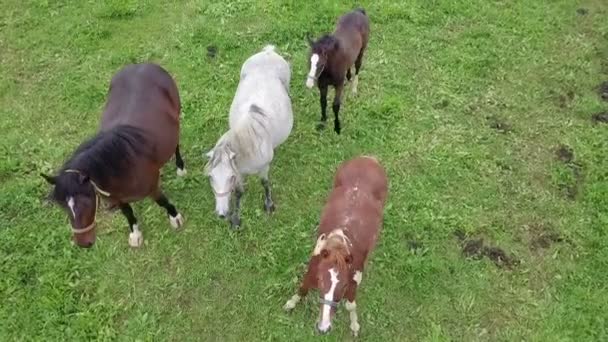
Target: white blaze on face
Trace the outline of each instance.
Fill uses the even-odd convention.
[[[319,55],[314,53],[311,57],[310,62],[310,70],[307,78],[306,85],[308,88],[312,88],[314,85],[314,79],[316,75],[318,64],[319,59]]]
[[[75,202],[73,197],[68,197],[67,202],[67,204],[71,211],[74,218],[75,219],[76,219],[75,208]]]
[[[322,332],[327,332],[331,325],[331,316],[330,318],[331,306],[324,303],[322,310],[321,320],[318,325],[318,329]],[[334,301],[334,294],[336,287],[338,283],[338,272],[332,267],[329,271],[331,278],[331,285],[329,290],[324,296],[325,301]]]

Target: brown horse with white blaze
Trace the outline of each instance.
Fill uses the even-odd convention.
[[[316,82],[320,92],[321,118],[317,129],[324,129],[327,118],[326,112],[328,87],[333,85],[335,93],[332,109],[334,114],[334,130],[339,135],[341,131],[339,114],[343,89],[346,79],[351,81],[351,67],[355,66],[355,73],[352,85],[353,94],[357,93],[358,76],[362,63],[363,56],[368,44],[370,29],[369,19],[364,10],[359,8],[340,17],[333,34],[324,35],[316,41],[309,41],[310,46],[309,71],[306,82],[307,88],[312,88]]]
[[[285,311],[293,309],[312,287],[320,291],[320,318],[317,324],[317,330],[323,334],[331,329],[331,322],[340,301],[346,299],[346,309],[350,314],[350,327],[355,337],[360,330],[356,310],[356,291],[361,282],[363,270],[369,254],[374,248],[382,227],[384,207],[388,193],[388,179],[384,169],[374,157],[362,156],[343,163],[339,166],[334,181],[333,188],[323,210],[318,230],[317,241],[299,290],[284,306]]]
[[[138,248],[144,242],[130,203],[149,196],[166,210],[171,224],[175,228],[182,226],[184,220],[160,189],[160,169],[175,154],[178,176],[184,176],[186,172],[179,150],[180,100],[177,87],[171,76],[161,67],[155,64],[127,65],[112,78],[107,99],[97,134],[80,145],[55,176],[42,175],[53,187],[50,198],[64,209],[71,223],[74,242],[81,247],[91,247],[96,239],[96,212],[102,197],[114,208],[119,207],[127,220],[130,228],[129,245]]]

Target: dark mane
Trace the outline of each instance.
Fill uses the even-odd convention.
[[[136,157],[152,157],[153,148],[149,143],[141,129],[128,125],[121,125],[104,132],[100,132],[95,136],[81,144],[63,166],[58,174],[55,189],[51,195],[53,199],[61,201],[65,199],[66,195],[83,194],[91,191],[91,187],[84,187],[77,181],[81,175],[64,172],[71,169],[76,170],[92,179],[102,188],[114,178],[124,177],[132,167]]]
[[[326,34],[321,37],[315,42],[314,42],[312,46],[312,50],[316,52],[326,52],[331,51],[334,47],[338,47],[339,41],[338,43],[338,39],[334,36],[330,34]]]

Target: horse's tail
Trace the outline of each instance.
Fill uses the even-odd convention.
[[[360,7],[355,10],[358,11],[367,16],[367,14],[364,8]]]
[[[267,52],[274,52],[276,48],[274,45],[270,44],[264,47],[262,51]]]

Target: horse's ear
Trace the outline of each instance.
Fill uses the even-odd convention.
[[[235,160],[233,159],[237,156],[236,155],[232,150],[228,150],[229,156],[230,159],[233,160]]]
[[[206,154],[205,152],[205,156],[209,159],[211,159],[213,156],[214,152],[215,151],[212,150],[208,151]]]
[[[326,248],[322,249],[320,254],[323,259],[325,259],[329,257],[329,252]]]
[[[56,177],[47,175],[42,173],[39,174],[50,184],[53,185],[57,184],[56,183]]]

